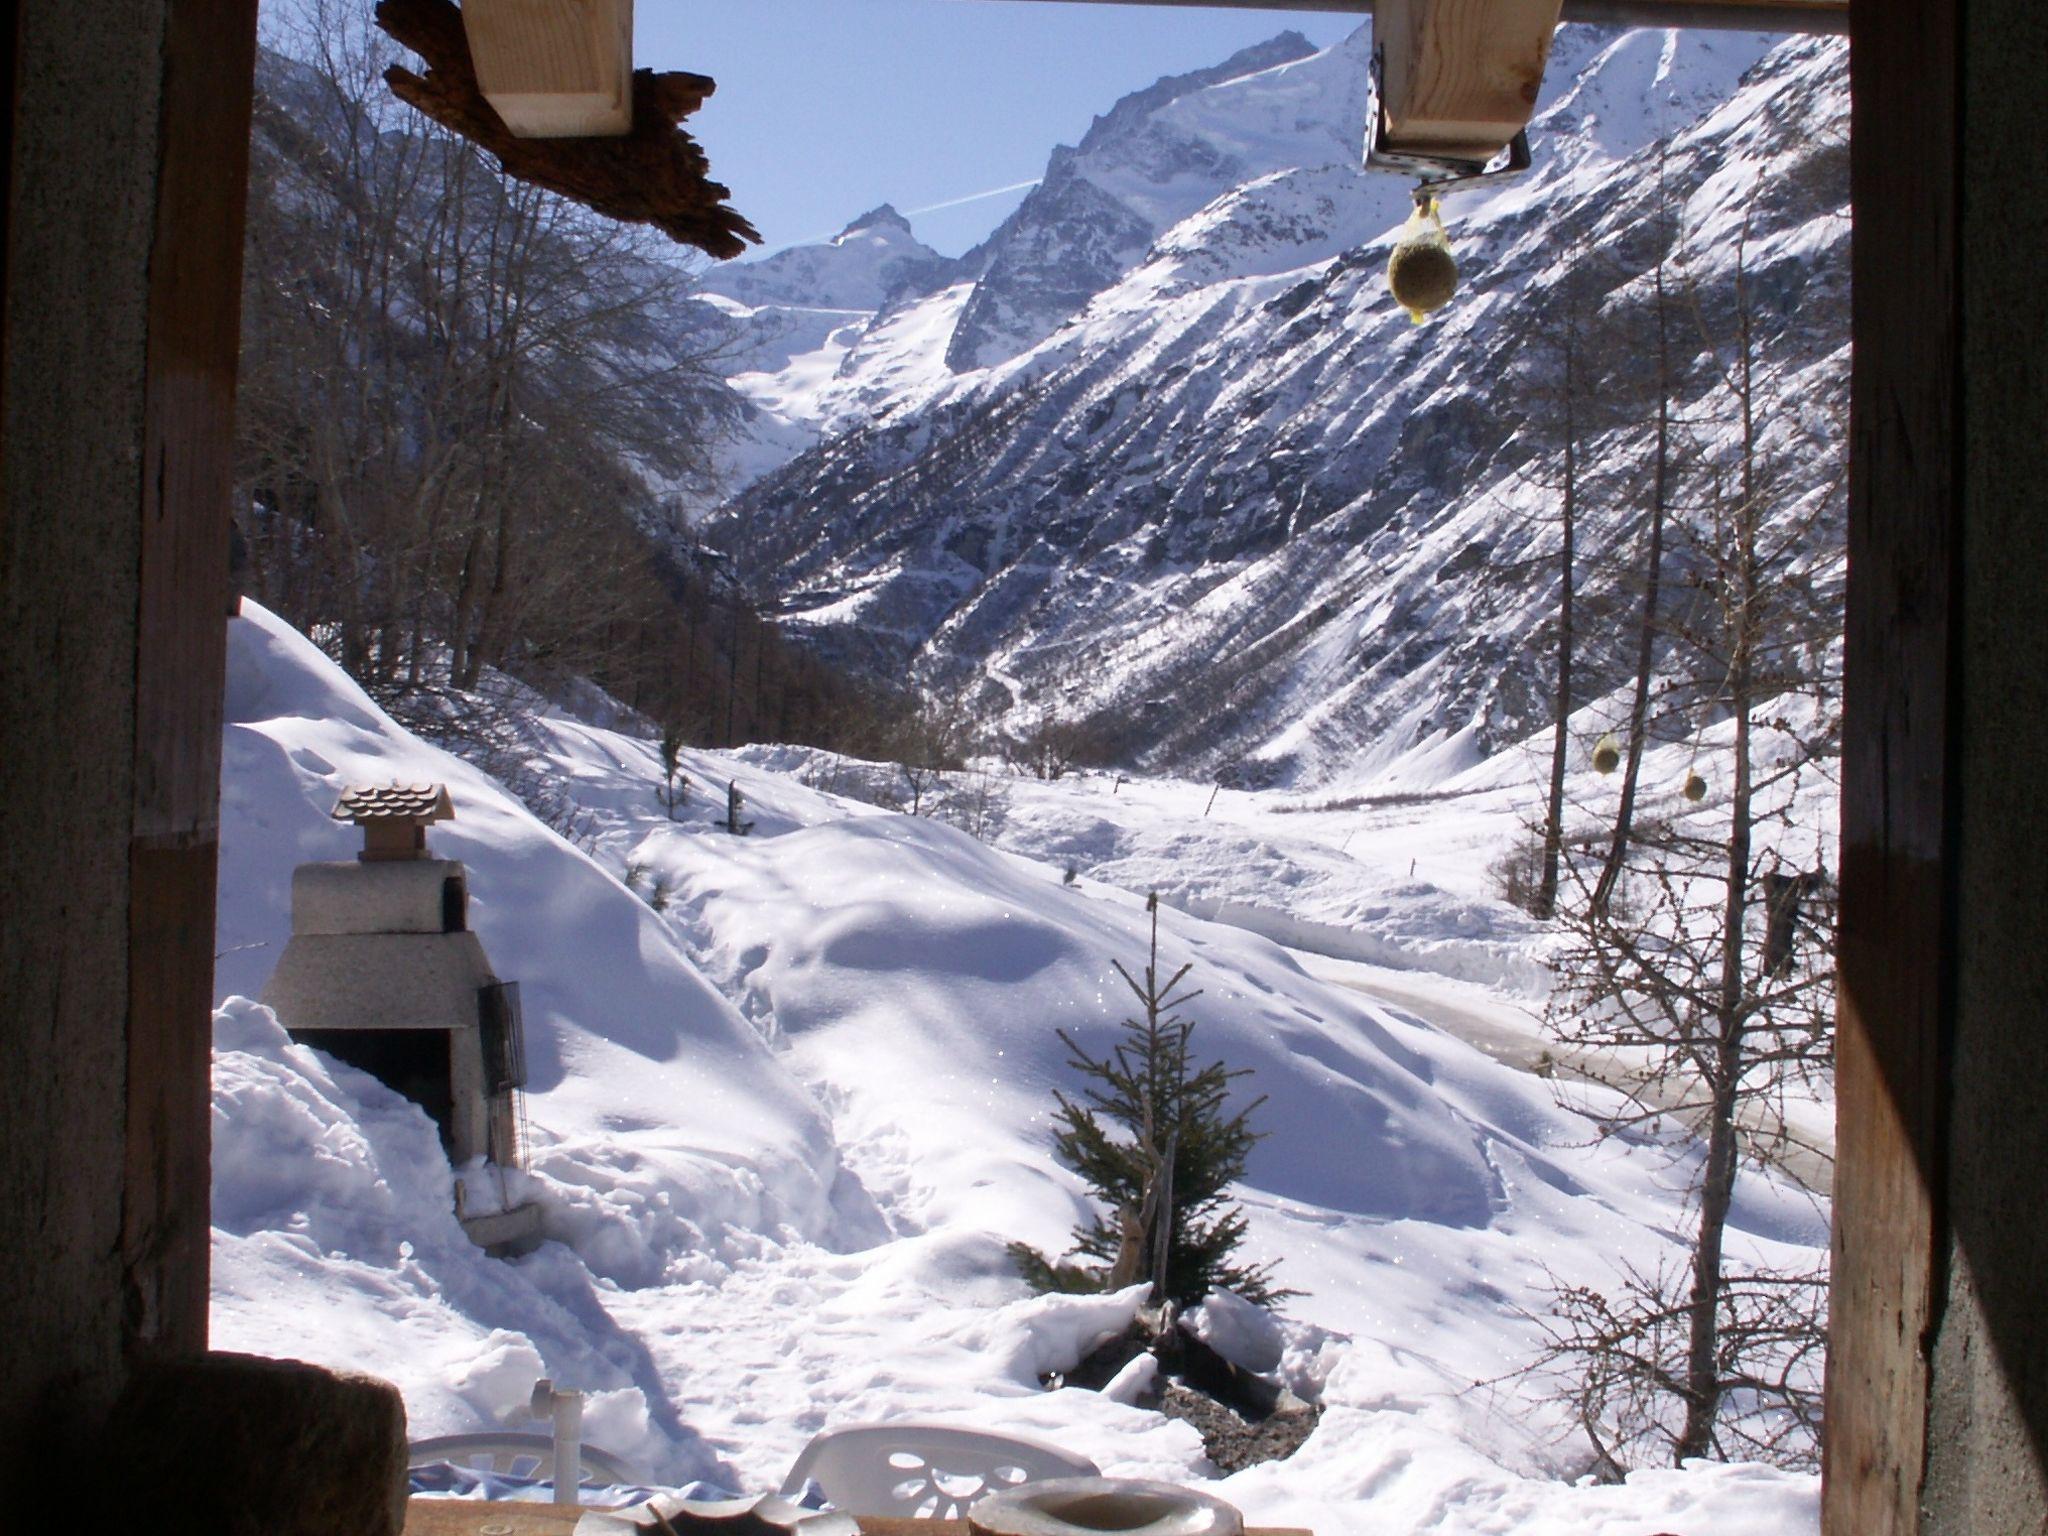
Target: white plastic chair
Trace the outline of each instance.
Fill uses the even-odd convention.
[[[958,1519],[981,1495],[1042,1478],[1100,1475],[1089,1459],[1046,1442],[948,1425],[906,1422],[850,1425],[819,1432],[798,1457],[779,1491],[786,1497],[799,1497],[808,1482],[816,1481],[833,1508],[850,1515]]]
[[[501,1430],[429,1438],[409,1443],[407,1465],[413,1467],[441,1463],[525,1479],[543,1480],[552,1476],[556,1443],[551,1436],[538,1433]],[[586,1443],[580,1446],[579,1482],[581,1486],[644,1486],[641,1475],[610,1453]]]

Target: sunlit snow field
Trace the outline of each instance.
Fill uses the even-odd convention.
[[[1112,1474],[1214,1479],[1192,1427],[1082,1391],[1038,1385],[1129,1316],[1137,1298],[1032,1298],[1012,1274],[1003,1245],[1017,1237],[1056,1251],[1086,1206],[1078,1183],[1049,1157],[1051,1089],[1074,1082],[1056,1028],[1100,1049],[1128,1001],[1110,963],[1143,960],[1146,890],[1163,893],[1162,960],[1195,963],[1197,1051],[1252,1070],[1240,1089],[1268,1096],[1243,1189],[1253,1252],[1305,1295],[1287,1304],[1282,1373],[1326,1414],[1299,1454],[1212,1483],[1256,1521],[1338,1533],[1790,1534],[1817,1529],[1817,1478],[1740,1465],[1638,1473],[1623,1487],[1574,1486],[1575,1451],[1536,1385],[1509,1375],[1534,1354],[1546,1275],[1596,1284],[1675,1249],[1692,1161],[1684,1146],[1594,1138],[1542,1082],[1429,1022],[1532,1031],[1541,1008],[1543,934],[1490,893],[1489,865],[1519,833],[1537,768],[1531,753],[1471,764],[1448,750],[1421,798],[1330,808],[1373,785],[1288,796],[1108,776],[998,783],[1008,802],[993,848],[948,825],[823,792],[830,763],[798,748],[684,753],[693,794],[673,823],[657,802],[653,745],[562,718],[547,721],[548,763],[580,808],[574,847],[478,770],[412,738],[286,625],[247,603],[230,636],[215,1064],[214,1344],[378,1372],[402,1387],[415,1437],[513,1424],[538,1375],[588,1391],[587,1437],[665,1482],[771,1489],[812,1434],[831,1423],[909,1416],[1029,1432],[1084,1452]],[[484,1258],[453,1220],[450,1171],[426,1115],[367,1076],[289,1042],[257,997],[289,933],[289,875],[300,860],[350,858],[357,834],[327,814],[347,783],[446,781],[458,815],[430,833],[434,852],[468,863],[475,926],[499,974],[521,983],[528,1036],[532,1172],[513,1179],[546,1205],[550,1242],[515,1262]],[[1739,1188],[1731,1248],[1777,1265],[1808,1263],[1826,1240],[1826,1210],[1794,1183],[1751,1171]],[[750,837],[720,830],[728,779],[746,794]]]

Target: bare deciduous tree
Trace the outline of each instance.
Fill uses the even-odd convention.
[[[1591,897],[1594,906],[1605,907],[1622,872],[1632,830],[1644,747],[1648,736],[1649,714],[1658,633],[1671,468],[1674,382],[1669,349],[1669,323],[1664,262],[1661,256],[1653,272],[1653,310],[1656,335],[1654,392],[1655,418],[1653,453],[1647,493],[1648,515],[1645,534],[1634,685],[1628,719],[1623,777],[1608,855]]]
[[[1816,590],[1809,562],[1832,543],[1820,526],[1840,518],[1839,421],[1803,398],[1806,381],[1764,362],[1739,243],[1724,316],[1698,314],[1717,408],[1686,471],[1696,491],[1670,517],[1684,587],[1664,629],[1684,708],[1701,732],[1714,729],[1713,760],[1727,776],[1714,800],[1673,797],[1604,851],[1567,848],[1549,1029],[1567,1053],[1623,1063],[1624,1107],[1599,1112],[1602,1134],[1675,1120],[1699,1138],[1690,1251],[1682,1270],[1630,1271],[1618,1296],[1560,1288],[1545,1361],[1573,1381],[1567,1394],[1604,1464],[1627,1466],[1653,1446],[1674,1461],[1741,1448],[1799,1462],[1814,1456],[1821,1277],[1769,1272],[1729,1259],[1726,1238],[1741,1164],[1785,1151],[1788,1096],[1808,1091],[1831,1069],[1834,982],[1829,830],[1814,810],[1837,761],[1839,608]],[[1715,319],[1731,334],[1715,350]]]
[[[689,274],[643,235],[501,176],[468,144],[394,107],[380,76],[396,52],[355,5],[309,0],[273,29],[259,89],[251,187],[239,435],[250,579],[259,597],[311,632],[363,682],[388,693],[436,684],[472,690],[484,669],[520,662],[576,671],[617,640],[620,620],[668,603],[638,526],[660,488],[702,476],[709,442],[704,398],[715,339],[685,302]]]

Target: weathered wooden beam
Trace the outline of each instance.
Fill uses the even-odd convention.
[[[1848,29],[1849,0],[1564,0],[1561,17],[1564,21],[1629,26],[1679,27],[1781,33],[1845,34]],[[1105,3],[1367,15],[1374,13],[1376,0],[1040,0],[1044,3],[1082,4]]]
[[[256,0],[28,0],[7,10],[9,123],[0,476],[0,966],[8,1072],[0,1079],[0,1310],[0,1494],[15,1503],[83,1459],[131,1371],[143,1359],[192,1357],[206,1345],[211,965],[235,369]]]
[[[522,138],[511,131],[480,89],[461,10],[450,0],[378,0],[374,13],[378,26],[425,62],[425,74],[394,64],[383,75],[397,97],[496,156],[505,173],[583,203],[610,218],[652,224],[673,239],[724,260],[738,255],[760,236],[744,218],[724,203],[728,189],[708,178],[709,164],[698,143],[679,126],[716,88],[710,77],[679,71],[637,71],[631,97],[631,127],[626,133],[572,138]]]
[[[122,1258],[132,1352],[188,1354],[205,1348],[208,1304],[210,1061],[216,864],[242,255],[255,42],[255,0],[173,0],[165,33],[157,201],[148,275],[135,674],[134,776],[130,850],[126,1196],[123,1205]]]
[[[523,138],[597,137],[625,134],[632,125],[632,0],[466,0],[462,12],[476,75],[483,95],[514,135]]]
[[[1535,108],[1559,16],[1560,0],[1378,0],[1374,24],[1376,49],[1382,62],[1382,104],[1388,149],[1485,161],[1497,153],[1526,125]]]
[[[1838,1118],[1823,1529],[1831,1536],[1918,1536],[1927,1445],[1930,1345],[1944,1287],[1948,1072],[1953,1006],[1954,723],[1951,702],[1957,620],[1958,302],[1956,0],[1858,5],[1852,43],[1853,354],[1844,720],[1843,835],[1837,1062]]]

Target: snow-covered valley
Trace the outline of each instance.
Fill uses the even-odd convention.
[[[1031,1297],[1004,1252],[1016,1237],[1058,1252],[1083,1206],[1081,1187],[1049,1154],[1051,1088],[1072,1083],[1057,1027],[1098,1045],[1127,1007],[1110,962],[1143,957],[1146,890],[1167,898],[1161,951],[1196,964],[1198,1049],[1254,1071],[1242,1090],[1269,1096],[1243,1187],[1252,1253],[1304,1294],[1286,1305],[1281,1372],[1324,1416],[1296,1456],[1212,1481],[1255,1520],[1336,1532],[1796,1532],[1817,1527],[1817,1479],[1745,1464],[1637,1472],[1623,1486],[1574,1485],[1575,1452],[1540,1383],[1511,1375],[1532,1357],[1549,1279],[1595,1284],[1677,1249],[1696,1152],[1681,1130],[1595,1139],[1544,1083],[1431,1024],[1430,1013],[1536,1007],[1544,935],[1489,894],[1488,863],[1520,833],[1533,768],[1526,752],[1447,772],[1416,799],[1324,808],[1325,798],[1093,775],[1050,782],[983,774],[1003,805],[995,842],[821,788],[846,766],[791,747],[682,754],[694,795],[672,821],[658,802],[654,745],[556,715],[537,723],[544,768],[577,804],[573,845],[471,766],[406,735],[308,642],[250,603],[231,627],[215,1083],[215,1344],[376,1371],[402,1386],[416,1437],[508,1422],[539,1375],[588,1391],[587,1435],[665,1483],[772,1488],[810,1435],[831,1422],[933,1417],[1056,1439],[1118,1474],[1212,1479],[1194,1428],[1084,1390],[1040,1385],[1128,1317],[1136,1297]],[[290,1042],[256,997],[289,931],[288,876],[300,860],[347,857],[352,836],[327,814],[343,785],[446,781],[458,808],[432,845],[469,866],[476,932],[526,996],[531,1173],[511,1176],[545,1206],[548,1241],[524,1259],[487,1259],[454,1223],[449,1166],[426,1114],[367,1076]],[[1742,1180],[1730,1244],[1748,1257],[1798,1263],[1825,1247],[1826,1212],[1796,1184],[1753,1169]],[[1326,949],[1344,932],[1409,1002],[1385,1003],[1314,974],[1343,960],[1298,955],[1245,928],[1242,907],[1293,920]],[[756,827],[742,839],[720,830],[725,783],[738,783]],[[1597,807],[1600,781],[1578,774],[1573,798]]]
[[[294,608],[321,646],[248,598],[230,630],[215,1024],[213,1343],[378,1373],[402,1388],[415,1437],[516,1426],[537,1377],[586,1393],[585,1433],[656,1485],[768,1491],[819,1429],[863,1420],[930,1419],[1041,1436],[1120,1474],[1207,1485],[1259,1524],[1376,1536],[1798,1536],[1818,1529],[1818,1477],[1782,1466],[1669,1458],[1611,1482],[1541,1358],[1567,1302],[1685,1273],[1708,1180],[1699,1083],[1660,1076],[1650,1048],[1564,1037],[1627,1006],[1570,990],[1570,925],[1513,884],[1540,858],[1561,656],[1570,662],[1556,847],[1582,888],[1620,818],[1654,851],[1615,901],[1660,956],[1712,949],[1703,885],[1733,889],[1735,1013],[1768,1031],[1771,989],[1825,1002],[1827,917],[1762,892],[1826,890],[1835,846],[1847,294],[1846,51],[1831,40],[1567,26],[1534,119],[1532,174],[1449,200],[1462,294],[1426,326],[1409,323],[1382,280],[1409,186],[1358,170],[1370,30],[1320,52],[1292,32],[1111,104],[979,247],[944,256],[886,203],[829,240],[715,268],[637,341],[719,360],[697,388],[729,496],[703,507],[694,467],[642,532],[701,585],[608,676],[517,642],[444,697],[357,669],[425,731],[473,704],[509,727],[448,752],[410,733],[341,670],[319,607]],[[1034,1295],[1010,1246],[1061,1254],[1093,1209],[1086,1182],[1054,1154],[1055,1110],[1133,1007],[1118,966],[1143,966],[1157,896],[1161,964],[1191,966],[1196,1057],[1226,1063],[1261,1135],[1230,1192],[1247,1217],[1243,1258],[1294,1291],[1272,1325],[1225,1297],[1196,1316],[1321,1414],[1293,1456],[1226,1473],[1191,1423],[1063,1379],[1138,1312],[1140,1293]],[[429,1112],[368,1074],[294,1040],[260,999],[291,934],[294,867],[350,857],[356,834],[329,814],[346,786],[445,783],[456,806],[430,847],[467,867],[468,923],[524,1003],[523,1167],[452,1166]],[[1826,1265],[1832,1120],[1824,1007],[1812,1008],[1796,1073],[1733,1117],[1729,1262],[1810,1289]],[[792,669],[764,671],[755,614],[779,624],[855,701],[791,720]],[[519,1257],[487,1258],[456,1218],[535,1204],[544,1241]],[[1817,1424],[1761,1386],[1730,1414],[1777,1422],[1810,1451]],[[1666,1020],[1682,1055],[1701,1051],[1702,987]],[[788,743],[861,740],[939,771]],[[432,622],[415,617],[413,680],[440,665]],[[598,620],[630,607],[592,554]],[[1067,755],[1049,778],[1029,775],[1033,733]],[[689,796],[664,803],[663,732]],[[932,721],[955,745],[915,758]]]
[[[1381,275],[1410,187],[1358,168],[1369,28],[1321,53],[1294,36],[1129,96],[1049,159],[1043,182],[983,245],[949,262],[884,207],[829,242],[709,273],[705,289],[754,346],[732,383],[754,413],[727,455],[733,496],[705,525],[785,621],[852,665],[960,698],[1013,732],[1054,717],[1086,726],[1104,759],[1301,786],[1491,755],[1535,729],[1547,710],[1545,653],[1554,624],[1562,436],[1554,374],[1562,331],[1580,335],[1580,601],[1607,618],[1628,607],[1649,494],[1657,314],[1671,335],[1672,499],[1699,521],[1737,441],[1726,384],[1739,311],[1750,318],[1770,474],[1822,499],[1799,569],[1824,602],[1839,599],[1847,290],[1846,51],[1832,40],[1565,26],[1531,130],[1537,166],[1525,179],[1445,200],[1463,292],[1425,327],[1408,323]],[[1622,626],[1595,623],[1578,658],[1586,698],[1614,688],[1633,661]]]

